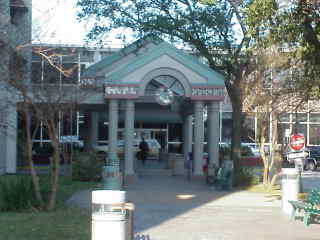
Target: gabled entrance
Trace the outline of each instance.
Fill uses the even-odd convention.
[[[178,123],[183,125],[183,153],[186,157],[189,152],[193,152],[194,166],[194,176],[202,176],[203,153],[204,145],[204,121],[203,117],[204,107],[207,106],[208,126],[208,152],[210,161],[218,164],[219,120],[219,103],[224,97],[224,79],[222,75],[213,71],[194,57],[174,47],[162,40],[151,35],[141,39],[118,52],[104,59],[88,68],[82,77],[94,80],[103,87],[105,95],[95,98],[95,103],[108,104],[106,108],[108,119],[108,158],[117,158],[118,127],[119,117],[124,119],[124,163],[125,175],[129,177],[136,174],[134,161],[135,157],[133,144],[135,131],[135,122],[154,123]]]

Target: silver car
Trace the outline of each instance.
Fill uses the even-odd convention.
[[[161,146],[157,140],[155,139],[145,139],[149,147],[149,154],[148,158],[153,158],[157,159],[159,158],[159,154],[161,147]],[[108,146],[107,144],[103,144],[101,145],[97,145],[93,147],[94,150],[98,152],[103,152],[107,153],[108,151]],[[118,150],[118,154],[120,155],[124,154],[124,148],[125,144],[124,140],[118,140],[118,145],[117,143]],[[135,139],[134,142],[134,151],[135,153],[139,151],[139,143],[142,141],[139,139]]]

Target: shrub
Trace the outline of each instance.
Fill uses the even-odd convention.
[[[73,180],[84,181],[98,181],[101,179],[102,167],[104,166],[104,162],[102,158],[95,152],[89,152],[91,153],[83,152],[75,152],[72,165],[72,176]]]
[[[35,198],[34,193],[32,181],[30,177],[26,176],[2,176],[0,179],[0,211],[18,211],[27,209],[33,207],[38,207],[39,205]]]
[[[234,181],[235,181],[234,184],[235,186],[239,186],[244,187],[256,185],[260,183],[260,177],[254,174],[253,170],[251,168],[245,167],[241,167],[238,171],[233,174],[235,174]]]
[[[49,144],[45,144],[42,146],[40,146],[34,149],[35,153],[41,155],[52,155],[54,151],[53,147],[52,147],[51,143],[47,143]]]

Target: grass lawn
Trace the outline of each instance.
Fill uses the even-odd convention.
[[[57,203],[57,210],[52,212],[40,212],[36,210],[30,210],[23,212],[0,212],[0,239],[7,240],[77,240],[89,240],[91,237],[91,215],[90,210],[86,210],[73,208],[68,208],[63,205],[64,201],[76,191],[97,187],[97,183],[87,182],[72,182],[62,178],[60,186],[60,190]]]

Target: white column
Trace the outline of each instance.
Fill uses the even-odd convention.
[[[17,115],[16,106],[10,106],[7,113],[7,124],[6,137],[5,135],[6,141],[6,153],[5,157],[6,161],[6,173],[16,173],[17,157]]]
[[[208,136],[208,144],[209,162],[214,164],[219,167],[219,102],[215,101],[211,101],[208,105],[207,107],[208,111],[208,131],[209,129]]]
[[[134,101],[132,100],[126,100],[125,107],[125,175],[134,175],[134,125],[134,116],[135,110]]]
[[[98,112],[91,112],[91,116],[90,129],[91,132],[90,137],[90,143],[91,147],[95,147],[93,146],[97,145],[98,137],[98,119],[99,115]]]
[[[108,139],[108,158],[111,159],[117,158],[117,150],[118,130],[118,111],[119,107],[118,100],[114,99],[110,99],[109,102],[109,121],[108,128],[109,126]]]
[[[194,175],[197,176],[202,176],[203,174],[202,165],[203,167],[203,159],[204,131],[203,110],[203,102],[201,101],[195,101],[194,106],[194,115],[195,119],[194,126],[194,151],[193,155],[194,163]]]
[[[190,152],[192,152],[192,140],[193,134],[192,119],[192,115],[188,115],[184,118],[183,133],[183,140],[184,142],[183,147],[183,151],[185,159],[187,159],[189,151]]]

